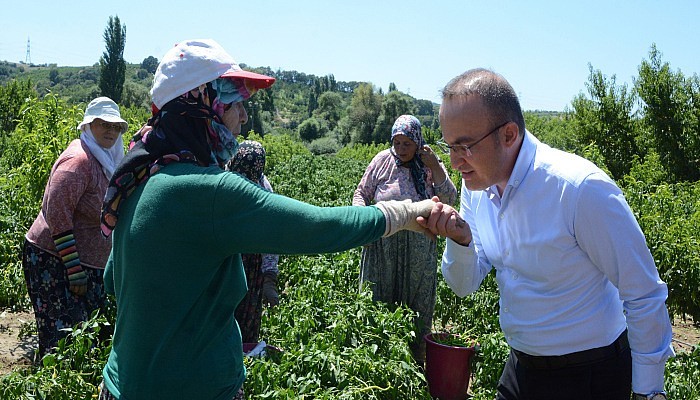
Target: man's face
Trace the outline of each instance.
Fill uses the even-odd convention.
[[[463,179],[463,184],[470,190],[483,190],[495,184],[505,184],[508,179],[509,172],[503,169],[506,155],[501,147],[499,136],[503,127],[494,130],[504,121],[497,121],[496,125],[488,118],[489,114],[479,97],[473,96],[459,97],[444,99],[439,114],[444,141],[449,145],[463,145],[470,146],[468,150],[463,149],[454,149],[450,151],[450,159],[452,167],[460,172]]]

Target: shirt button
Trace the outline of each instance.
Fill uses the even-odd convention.
[[[518,275],[517,273],[513,273],[512,276],[513,279],[516,280],[517,280],[519,276]]]
[[[499,216],[500,219],[503,219],[504,218],[504,214],[501,213]]]
[[[509,309],[506,307],[504,307],[503,310],[506,314],[507,313],[509,312]]]

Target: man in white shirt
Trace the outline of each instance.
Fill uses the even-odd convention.
[[[540,142],[526,129],[520,105],[514,90],[502,76],[486,69],[474,69],[455,78],[444,87],[440,116],[444,147],[449,151],[452,167],[460,171],[463,179],[460,212],[442,203],[437,204],[428,220],[421,221],[433,233],[448,237],[442,263],[442,271],[447,283],[459,297],[474,293],[491,269],[495,269],[500,295],[500,323],[511,351],[498,386],[498,400],[594,399],[629,400],[631,389],[639,399],[666,399],[663,389],[665,361],[674,354],[671,344],[672,332],[666,306],[667,286],[660,278],[642,232],[620,189],[602,170],[583,158],[551,148]]]

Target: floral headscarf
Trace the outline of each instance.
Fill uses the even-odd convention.
[[[189,162],[204,166],[218,165],[223,166],[236,152],[238,144],[232,133],[226,128],[221,118],[223,113],[225,103],[214,88],[214,83],[210,82],[192,90],[168,102],[159,110],[154,107],[154,115],[148,122],[133,138],[128,152],[115,171],[109,184],[103,204],[101,218],[101,230],[105,237],[110,236],[117,222],[119,206],[138,186],[160,170],[164,166],[172,162]],[[230,98],[248,98],[251,92],[238,90],[246,85],[240,82],[224,89],[222,83],[216,83],[222,93]],[[236,79],[217,79],[227,81]]]
[[[415,116],[409,115],[401,115],[396,119],[394,124],[393,124],[391,137],[392,141],[394,137],[399,134],[406,136],[416,143],[420,149],[425,143],[422,134],[420,121]]]
[[[247,140],[242,142],[233,158],[226,163],[226,171],[238,172],[257,184],[262,185],[262,180],[265,166],[266,154],[262,144],[256,141]]]
[[[419,150],[425,143],[422,134],[420,121],[415,117],[411,115],[401,115],[396,120],[392,128],[392,132],[391,136],[392,142],[395,135],[403,135],[415,142]],[[425,186],[426,174],[424,170],[424,164],[419,156],[415,155],[410,161],[404,162],[396,155],[392,146],[391,153],[394,157],[397,166],[403,166],[409,168],[411,173],[412,179],[416,190],[421,199],[427,199],[428,197]]]

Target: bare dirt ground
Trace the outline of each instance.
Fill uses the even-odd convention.
[[[34,314],[31,312],[20,312],[0,311],[0,376],[4,375],[16,368],[20,368],[30,366],[33,362],[35,351],[38,347],[38,343],[36,335],[20,338],[19,334],[23,326],[34,321]]]
[[[0,311],[0,377],[17,368],[24,368],[32,365],[38,344],[36,335],[20,338],[19,334],[23,326],[34,321],[34,316],[32,312],[20,312]],[[677,353],[691,351],[695,346],[700,345],[700,327],[694,326],[692,319],[683,320],[676,317],[673,327],[673,346]]]

